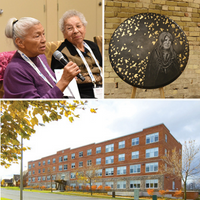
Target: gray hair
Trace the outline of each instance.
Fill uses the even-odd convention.
[[[60,30],[64,33],[65,29],[65,20],[74,16],[78,16],[81,21],[86,28],[87,22],[83,14],[75,10],[69,10],[65,12],[62,17],[59,21]]]
[[[15,42],[15,39],[18,38],[22,38],[22,39],[26,36],[28,29],[32,28],[31,27],[40,23],[40,21],[34,18],[28,17],[24,17],[18,20],[15,18],[10,18],[8,22],[7,23],[5,30],[5,34],[7,38],[9,38],[13,39],[13,41],[14,45],[18,48]]]

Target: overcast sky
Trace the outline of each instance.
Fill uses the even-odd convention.
[[[63,119],[57,122],[52,122],[44,126],[36,127],[36,132],[29,141],[24,140],[24,146],[28,146],[32,148],[24,153],[24,170],[26,170],[28,161],[36,160],[49,155],[56,154],[56,152],[67,148],[74,148],[93,143],[96,143],[137,132],[149,127],[163,123],[170,131],[173,136],[181,143],[188,140],[195,140],[196,144],[200,144],[200,100],[168,100],[164,99],[152,100],[109,100],[89,100],[88,105],[86,110],[76,110],[76,113],[80,113],[80,118],[75,118],[74,122],[70,123],[68,119],[64,117]],[[0,167],[2,179],[11,178],[15,174],[19,174],[21,166],[16,164],[7,169]],[[97,113],[95,114],[90,112],[90,108],[98,108]]]

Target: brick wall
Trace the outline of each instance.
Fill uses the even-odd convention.
[[[92,161],[92,166],[98,168],[102,169],[102,176],[96,182],[102,182],[104,187],[106,181],[110,181],[114,182],[114,188],[118,187],[117,186],[117,181],[123,180],[127,181],[127,189],[129,189],[128,185],[130,180],[141,180],[141,190],[144,190],[145,186],[145,180],[150,179],[159,179],[159,189],[172,189],[172,179],[166,179],[163,175],[158,172],[146,172],[145,164],[148,163],[158,162],[158,168],[161,166],[162,162],[159,158],[165,154],[165,149],[171,151],[175,146],[178,150],[182,148],[182,145],[171,135],[169,131],[164,124],[160,124],[143,130],[143,131],[110,140],[99,143],[95,143],[73,149],[68,148],[57,152],[56,154],[45,157],[38,160],[28,162],[28,166],[30,166],[28,170],[29,172],[28,181],[30,185],[49,185],[50,181],[45,178],[45,182],[42,179],[43,176],[47,177],[49,175],[56,175],[56,180],[59,180],[64,173],[65,179],[69,183],[77,183],[77,179],[70,177],[71,172],[76,172],[83,169],[79,167],[79,162],[82,161],[83,163],[83,168],[87,168],[87,161],[90,160]],[[146,135],[147,135],[158,132],[159,132],[159,141],[147,144],[146,143]],[[157,146],[159,150],[158,156],[154,157],[146,158],[146,149],[156,148]],[[134,165],[137,164],[141,164],[141,169],[140,173],[130,173],[130,165]],[[117,167],[121,167],[126,165],[126,174],[117,175]],[[106,168],[114,168],[114,172],[113,175],[105,175]],[[139,151],[139,158],[135,159],[130,158],[133,151]],[[111,145],[109,144],[114,144],[114,150],[110,152],[106,152],[106,145]],[[110,156],[114,156],[114,162],[112,163],[106,164],[105,159]],[[132,139],[139,137],[139,145],[132,146]],[[125,154],[125,160],[121,161],[118,160],[118,154]],[[120,149],[118,145],[120,141],[125,141],[125,147]],[[181,188],[181,180],[177,178],[176,183],[176,187]],[[101,165],[96,165],[96,158],[101,158]],[[101,153],[96,154],[96,147],[101,147]],[[87,150],[92,149],[92,154],[87,156]],[[69,156],[68,157],[67,161],[63,160],[65,155]],[[79,152],[83,152],[83,156],[79,158]],[[75,168],[71,168],[71,163],[75,163]],[[71,158],[71,154],[75,154],[75,158],[73,159]],[[59,157],[63,157],[62,162],[59,162]],[[62,170],[59,170],[59,165],[63,165]],[[166,143],[165,139],[165,135],[167,135],[168,141]],[[67,170],[64,169],[64,165],[68,166]],[[42,177],[41,178],[41,181],[38,181],[38,177]],[[55,163],[53,163],[53,159],[56,159]],[[38,166],[39,161],[42,165]],[[31,180],[35,177],[35,181]],[[43,161],[46,161],[44,166]],[[40,173],[38,172],[40,168]],[[33,170],[35,172],[33,175]],[[55,167],[55,170],[52,169]],[[45,172],[42,171],[45,169]],[[50,169],[50,172],[47,171]]]
[[[165,98],[200,98],[200,0],[169,0],[171,1],[163,0],[105,0],[105,13],[104,36],[105,41],[104,50],[105,48],[104,54],[105,64],[104,73],[105,81],[104,79],[105,89],[105,98],[131,98],[132,86],[126,83],[122,80],[118,76],[114,71],[111,66],[109,59],[108,52],[109,42],[112,35],[116,28],[126,19],[134,15],[141,13],[146,13],[150,12],[164,15],[175,21],[182,29],[185,33],[189,42],[190,51],[189,52],[189,58],[188,63],[184,71],[179,78],[167,86],[164,87],[164,92]],[[160,98],[160,93],[159,89],[145,90],[147,89],[136,89],[136,98]]]

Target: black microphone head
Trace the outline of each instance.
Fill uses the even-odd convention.
[[[64,57],[60,51],[56,50],[53,54],[54,58],[59,61],[64,58]]]

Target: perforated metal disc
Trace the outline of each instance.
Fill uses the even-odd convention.
[[[120,78],[129,84],[136,87],[150,89],[159,88],[167,85],[179,77],[185,68],[189,57],[189,46],[186,35],[183,31],[174,21],[163,15],[152,13],[143,13],[131,17],[122,22],[114,32],[111,38],[109,46],[109,59],[114,70]]]

